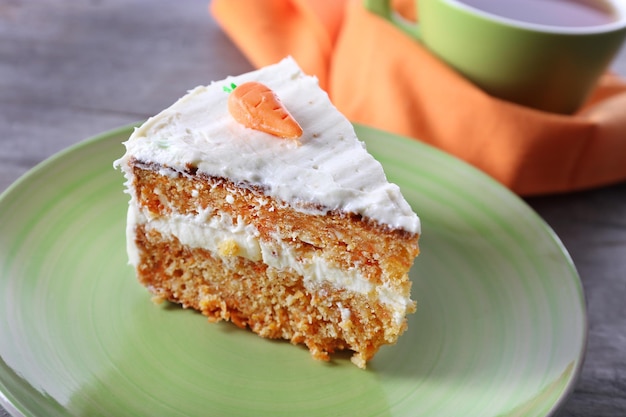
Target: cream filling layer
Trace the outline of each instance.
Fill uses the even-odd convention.
[[[401,324],[408,310],[413,304],[409,297],[399,294],[387,285],[374,285],[365,278],[357,268],[342,269],[331,264],[320,255],[313,255],[305,259],[299,258],[292,247],[278,240],[270,243],[259,240],[259,233],[254,226],[244,223],[241,218],[235,219],[228,215],[210,216],[208,210],[192,215],[172,214],[167,219],[150,217],[147,212],[130,205],[128,216],[128,225],[129,259],[135,267],[139,261],[137,250],[133,245],[135,225],[140,224],[144,225],[148,231],[154,230],[165,236],[175,236],[182,244],[196,248],[201,248],[214,252],[220,253],[224,242],[235,242],[237,250],[234,254],[256,262],[260,261],[273,268],[280,270],[290,269],[303,277],[305,287],[312,291],[319,289],[321,283],[328,283],[335,288],[373,297],[388,306],[393,311],[393,319],[396,324]]]

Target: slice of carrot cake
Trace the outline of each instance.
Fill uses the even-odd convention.
[[[123,170],[130,199],[127,226],[128,255],[140,281],[156,297],[199,310],[212,321],[227,320],[267,338],[280,338],[306,345],[315,359],[328,360],[331,352],[347,349],[353,351],[352,361],[362,369],[382,345],[394,343],[407,326],[406,315],[415,311],[415,302],[411,300],[408,273],[419,250],[420,221],[401,194],[399,187],[388,182],[381,165],[371,156],[356,135],[352,125],[333,105],[314,77],[305,75],[290,57],[280,63],[194,89],[171,106],[138,127],[126,143],[126,154],[114,164]]]

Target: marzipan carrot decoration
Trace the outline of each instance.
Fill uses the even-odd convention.
[[[252,81],[237,86],[233,84],[229,87],[224,87],[224,90],[231,93],[228,100],[228,110],[236,121],[250,128],[268,133],[281,138],[296,139],[300,137],[303,133],[302,129],[298,123],[288,111],[271,89],[260,83]]]

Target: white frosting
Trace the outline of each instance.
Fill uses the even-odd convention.
[[[201,248],[219,253],[221,243],[225,241],[234,241],[239,249],[236,255],[255,261],[261,261],[270,267],[280,270],[291,270],[302,276],[305,287],[313,291],[318,290],[322,283],[327,283],[334,287],[374,297],[389,307],[393,313],[394,323],[401,324],[408,310],[413,304],[409,297],[402,296],[385,284],[377,286],[368,281],[357,268],[342,269],[329,263],[322,257],[315,255],[307,259],[300,259],[291,246],[276,239],[270,243],[259,240],[259,233],[254,226],[246,224],[240,218],[234,219],[225,214],[208,218],[206,210],[196,215],[171,214],[166,218],[149,218],[148,212],[131,205],[129,209],[129,218],[134,223],[128,229],[128,242],[134,241],[134,229],[136,224],[143,224],[148,231],[155,230],[167,237],[174,236],[184,245]],[[135,247],[129,257],[132,263],[136,266],[139,259]],[[348,320],[350,311],[340,306],[344,320]]]
[[[420,221],[401,194],[399,187],[387,181],[381,165],[367,152],[363,143],[359,141],[350,122],[334,108],[325,92],[319,88],[316,78],[305,75],[290,57],[279,63],[256,71],[195,88],[174,104],[139,127],[125,144],[128,152],[115,164],[127,170],[130,157],[146,162],[152,161],[182,171],[190,164],[204,174],[262,186],[268,195],[288,203],[302,210],[311,211],[311,204],[321,208],[312,211],[320,214],[330,210],[339,210],[359,214],[395,229],[403,229],[412,233],[420,233]],[[253,79],[271,87],[304,130],[299,145],[293,140],[283,139],[245,127],[234,120],[227,110],[228,94],[222,88],[233,83],[238,85]]]

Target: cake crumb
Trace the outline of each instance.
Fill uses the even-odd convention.
[[[166,300],[165,298],[160,295],[154,295],[151,297],[151,301],[156,305],[159,305],[165,302]]]
[[[366,369],[366,361],[361,354],[357,353],[355,353],[351,358],[351,362],[358,367],[362,369]]]

